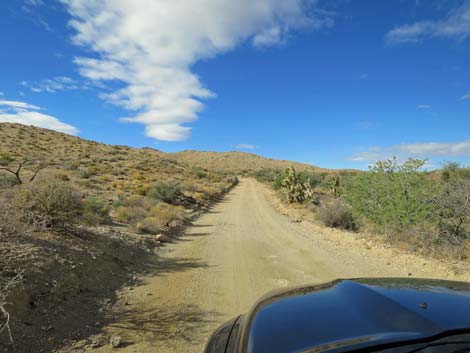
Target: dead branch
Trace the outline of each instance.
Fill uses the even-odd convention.
[[[0,313],[4,318],[4,322],[0,324],[0,336],[5,329],[6,331],[14,351],[15,347],[13,337],[10,327],[10,314],[5,308],[7,296],[11,290],[21,282],[23,278],[23,271],[16,273],[16,276],[7,281],[7,283],[3,285],[0,289]]]

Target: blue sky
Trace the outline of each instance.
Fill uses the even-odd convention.
[[[295,160],[330,168],[365,168],[374,161],[395,155],[402,159],[409,157],[428,158],[430,168],[440,166],[443,161],[457,161],[470,166],[470,1],[414,1],[334,0],[328,1],[296,0],[172,0],[124,0],[118,1],[66,0],[5,0],[0,3],[0,121],[13,121],[37,125],[108,143],[140,147],[149,146],[169,152],[190,149],[218,151],[243,150],[274,158]]]

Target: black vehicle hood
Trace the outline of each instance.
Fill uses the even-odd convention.
[[[396,342],[411,341],[435,336],[447,332],[463,330],[470,330],[470,285],[466,283],[443,281],[408,279],[359,279],[355,280],[340,280],[323,285],[272,293],[262,298],[245,319],[239,338],[239,352],[256,353],[323,352],[331,351],[340,352]]]

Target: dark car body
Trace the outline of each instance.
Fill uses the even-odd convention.
[[[466,342],[470,345],[470,283],[419,279],[392,279],[367,279],[339,280],[325,284],[273,292],[262,298],[249,313],[237,317],[223,325],[213,334],[204,353],[279,353],[316,352],[387,351],[391,349],[402,352],[404,347],[417,347],[416,352],[432,342],[440,347],[452,340]]]

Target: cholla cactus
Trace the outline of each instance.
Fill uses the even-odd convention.
[[[338,176],[334,176],[331,181],[330,187],[334,197],[338,197],[338,193],[340,185],[340,177]]]
[[[289,167],[285,172],[285,176],[282,182],[282,187],[285,189],[286,197],[289,203],[301,203],[308,200],[312,198],[313,194],[313,190],[310,186],[310,183],[301,183],[293,167]]]

